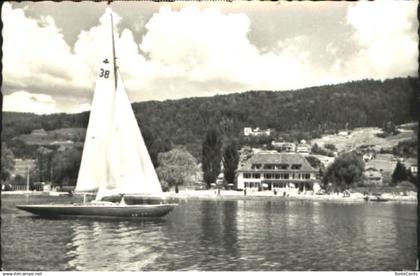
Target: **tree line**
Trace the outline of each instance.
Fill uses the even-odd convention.
[[[367,127],[381,127],[390,122],[394,125],[416,120],[418,113],[417,93],[418,87],[418,78],[407,77],[391,79],[383,81],[369,80],[356,81],[340,84],[307,88],[294,91],[255,91],[210,97],[180,99],[182,100],[153,101],[134,103],[133,108],[145,139],[151,139],[158,153],[161,147],[180,145],[185,146],[194,157],[200,159],[202,154],[201,147],[202,138],[209,129],[218,129],[226,140],[236,139],[240,144],[244,127],[272,128],[276,135],[290,141],[319,137],[323,134],[332,133],[344,128]],[[28,133],[37,128],[48,130],[69,127],[87,127],[89,113],[38,115],[23,113],[4,112],[2,138],[6,142],[21,134]],[[152,155],[155,164],[157,161],[157,154]]]
[[[237,150],[245,144],[256,145],[269,145],[273,137],[243,137],[243,127],[256,127],[273,129],[274,138],[282,138],[288,141],[296,141],[313,138],[345,128],[377,126],[383,128],[411,121],[416,120],[418,113],[417,95],[418,79],[409,77],[382,81],[366,80],[350,82],[341,84],[307,88],[294,91],[257,91],[202,98],[191,98],[159,102],[152,101],[133,104],[133,108],[153,163],[157,167],[173,157],[161,155],[179,147],[191,154],[191,158],[178,152],[174,153],[196,162],[201,161],[204,179],[207,186],[215,182],[223,167],[226,183],[233,183],[232,171],[237,165]],[[4,112],[2,116],[2,138],[15,157],[37,159],[37,171],[32,172],[40,179],[50,179],[64,183],[74,183],[77,175],[82,148],[75,147],[59,152],[57,147],[47,145],[42,149],[35,145],[28,145],[18,139],[13,139],[22,134],[27,134],[36,129],[53,130],[63,128],[77,127],[86,128],[90,113],[38,115],[24,113]],[[395,151],[406,152],[417,147],[417,141],[398,145]],[[168,185],[178,185],[178,180],[167,180]],[[337,182],[346,183],[347,181],[337,178]]]

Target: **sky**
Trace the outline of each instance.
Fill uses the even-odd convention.
[[[118,66],[131,102],[201,97],[258,90],[284,91],[364,79],[382,80],[396,77],[417,76],[418,38],[417,34],[418,24],[416,16],[417,2],[383,0],[371,2],[233,2],[182,2],[162,3],[142,1],[136,2],[115,2],[110,5],[114,14],[117,58]],[[47,2],[9,2],[3,4],[1,14],[3,25],[3,80],[2,87],[4,111],[30,112],[44,114],[64,112],[73,113],[89,110],[98,69],[101,59],[99,55],[103,40],[101,33],[106,25],[105,16],[106,3],[84,2]]]

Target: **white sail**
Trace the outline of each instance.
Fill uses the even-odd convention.
[[[113,111],[113,119],[111,126],[109,146],[107,154],[107,162],[109,166],[109,177],[107,180],[106,185],[100,186],[96,199],[98,200],[107,195],[114,195],[120,193],[129,194],[162,195],[162,189],[145,144],[131,105],[124,88],[121,77],[118,72],[117,86]]]
[[[76,192],[83,192],[97,190],[96,200],[99,200],[108,195],[122,194],[138,194],[158,196],[162,195],[162,189],[145,144],[129,100],[125,91],[121,77],[116,71],[113,35],[110,35],[111,40],[102,46],[108,46],[100,67],[89,120],[76,189]],[[112,13],[111,15],[111,27],[112,25]]]
[[[114,60],[112,44],[112,40],[104,41],[103,47],[104,51],[103,58],[101,61],[96,83],[86,135],[78,177],[75,192],[85,192],[97,190],[99,186],[105,183],[109,177],[108,172],[109,165],[106,161],[106,156],[110,129],[109,124],[113,117],[110,111],[113,109],[115,98],[115,87]]]

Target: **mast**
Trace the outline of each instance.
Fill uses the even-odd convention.
[[[110,11],[111,26],[112,44],[112,55],[114,69],[114,73],[115,89],[117,88],[117,67],[116,63],[115,46],[114,37],[113,24],[113,20],[112,11]]]

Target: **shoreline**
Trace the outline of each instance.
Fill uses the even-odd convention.
[[[289,194],[288,196],[278,195],[280,194],[274,195],[273,191],[265,191],[259,192],[247,191],[246,197],[243,192],[230,190],[221,190],[219,195],[217,194],[217,190],[183,190],[178,193],[172,192],[173,191],[165,193],[168,197],[181,200],[194,199],[230,200],[244,200],[248,199],[252,200],[263,199],[290,200],[313,201],[358,202],[366,202],[362,193],[351,193],[349,197],[343,197],[343,193],[337,194],[324,195],[302,194]],[[389,193],[384,193],[381,197],[389,202],[398,202],[417,203],[417,195],[415,192],[411,192],[408,196],[396,195]]]
[[[275,195],[272,191],[247,191],[246,197],[242,191],[226,190],[220,190],[220,195],[217,194],[217,190],[212,189],[210,190],[182,190],[178,193],[172,192],[174,191],[164,193],[165,197],[173,199],[183,200],[194,199],[223,200],[250,200],[267,199],[295,201],[299,200],[302,201],[314,201],[337,202],[349,203],[354,202],[366,202],[362,193],[352,193],[347,197],[343,197],[343,193],[335,194],[315,195],[308,193],[303,193],[299,194],[295,193],[290,193],[287,197],[279,194]],[[31,192],[25,191],[2,191],[1,194],[5,196],[11,195],[20,196],[48,196],[53,197],[62,196],[66,196],[69,194],[56,192],[52,193],[40,191]],[[417,203],[417,193],[413,192],[409,192],[408,196],[397,195],[390,193],[384,193],[381,197],[389,202],[396,202]]]
[[[4,195],[19,195],[38,196],[65,196],[70,194],[67,192],[46,191],[1,191],[1,194]]]

